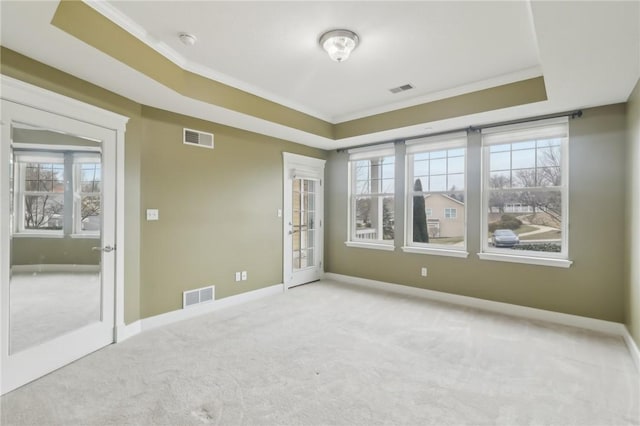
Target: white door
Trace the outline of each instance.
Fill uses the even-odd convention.
[[[318,159],[288,153],[284,153],[284,263],[284,283],[286,288],[315,281],[320,279],[323,271],[323,235],[324,231],[323,222],[323,203],[324,197],[323,186],[325,161]]]
[[[0,173],[2,177],[0,190],[1,300],[1,394],[6,393],[113,342],[114,338],[114,315],[116,188],[116,131],[2,99],[2,129],[0,145]]]

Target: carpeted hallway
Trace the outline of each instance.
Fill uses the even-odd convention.
[[[622,338],[577,329],[529,321],[323,280],[267,298],[147,332],[103,349],[1,398],[1,425],[381,425],[617,425],[640,424],[640,378]]]

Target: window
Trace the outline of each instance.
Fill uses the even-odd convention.
[[[566,118],[562,118],[496,128],[483,131],[483,227],[484,231],[483,252],[523,257],[567,259],[567,225],[568,187],[567,183],[568,147],[568,126]]]
[[[94,154],[74,154],[74,181],[75,185],[74,192],[75,207],[74,216],[74,233],[99,234],[101,223],[101,166],[99,156]]]
[[[457,133],[438,137],[427,138],[407,142],[407,161],[406,176],[408,195],[406,202],[406,243],[403,250],[410,252],[421,252],[466,257],[465,191],[466,183],[466,133]]]
[[[17,231],[26,233],[43,232],[54,234],[62,234],[64,206],[64,158],[63,154],[21,152],[16,154],[16,158],[18,178],[16,180],[18,187],[15,194],[19,199],[14,203],[18,208]]]
[[[456,219],[457,215],[457,209],[455,208],[445,208],[444,213],[445,218],[448,219]]]
[[[61,235],[76,234],[99,234],[101,223],[100,217],[101,201],[101,167],[99,154],[80,154],[40,151],[25,151],[15,152],[15,190],[13,194],[16,215],[13,225],[15,234],[34,234]],[[66,182],[73,176],[73,182],[68,188]],[[67,222],[65,217],[75,219]]]
[[[346,245],[392,250],[395,235],[394,224],[395,160],[395,151],[393,145],[385,145],[374,149],[358,149],[349,151],[350,183],[350,204],[349,237]]]

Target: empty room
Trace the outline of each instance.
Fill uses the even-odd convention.
[[[218,1],[1,1],[0,6],[0,421],[1,425],[640,425],[640,1]]]

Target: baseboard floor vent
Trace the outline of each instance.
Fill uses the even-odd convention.
[[[213,301],[215,298],[215,286],[210,286],[184,292],[183,293],[183,309],[189,307],[196,305]]]
[[[210,133],[207,133],[185,128],[183,130],[183,143],[187,145],[197,146],[212,149],[214,148],[214,135]]]

